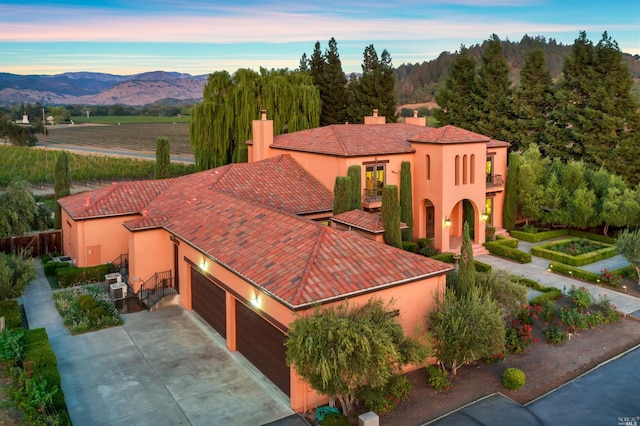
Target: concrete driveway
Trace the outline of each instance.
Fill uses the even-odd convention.
[[[242,357],[227,351],[220,337],[181,307],[173,306],[156,311],[123,315],[125,325],[80,335],[72,336],[64,326],[51,298],[51,291],[40,269],[38,279],[28,288],[23,301],[31,328],[46,327],[53,348],[56,354],[66,401],[71,419],[75,426],[88,425],[261,425],[293,414],[285,395]]]

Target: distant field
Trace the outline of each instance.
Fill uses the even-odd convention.
[[[168,117],[146,116],[91,116],[88,118],[85,116],[75,116],[70,119],[77,124],[89,123],[102,124],[131,124],[154,123],[188,123],[189,118],[188,116],[182,117]]]
[[[83,124],[48,126],[47,144],[51,145],[60,144],[67,144],[81,146],[93,146],[108,149],[121,149],[148,152],[155,152],[157,137],[168,137],[170,141],[170,153],[176,155],[193,155],[189,140],[189,126],[187,122],[163,122],[134,124],[130,123],[123,123],[119,124]],[[39,133],[38,138],[40,143],[44,143],[43,135]]]

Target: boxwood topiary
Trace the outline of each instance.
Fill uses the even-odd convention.
[[[18,301],[11,299],[13,300],[6,300],[0,301],[0,316],[5,317],[5,324],[7,328],[22,328],[22,317]]]
[[[502,380],[504,386],[511,390],[516,390],[522,388],[526,382],[526,378],[525,374],[520,368],[511,367],[506,369],[503,373]]]

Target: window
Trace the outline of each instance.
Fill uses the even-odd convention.
[[[372,165],[367,165],[365,171],[365,183],[366,187],[365,189],[365,193],[367,197],[382,197],[382,189],[385,184],[385,164],[374,164]]]
[[[488,225],[492,225],[493,223],[493,198],[486,198],[485,205],[485,213],[487,216],[486,224]]]
[[[473,184],[475,183],[475,154],[472,154],[470,157],[470,183]]]
[[[427,180],[430,180],[430,155],[426,155],[426,176]]]
[[[493,179],[494,169],[494,157],[492,156],[488,156],[486,162],[486,180],[487,184],[491,184]]]
[[[455,177],[455,184],[456,186],[460,184],[460,157],[461,156],[457,155],[455,157],[455,165],[454,169]]]
[[[463,158],[463,183],[465,186],[468,182],[468,159],[467,155],[464,155]]]

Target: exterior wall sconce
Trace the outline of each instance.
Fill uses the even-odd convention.
[[[451,219],[447,216],[444,221],[444,225],[445,227],[449,227],[453,224],[452,223]]]
[[[255,295],[251,300],[251,304],[255,307],[260,307],[261,303],[261,301],[258,295]]]
[[[481,215],[481,219],[484,223],[485,222],[487,221],[489,217],[487,213],[485,212],[487,211],[483,211]]]
[[[200,263],[200,265],[199,263],[200,269],[205,270],[207,265],[206,260],[203,259]]]

